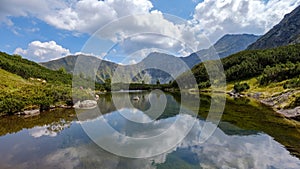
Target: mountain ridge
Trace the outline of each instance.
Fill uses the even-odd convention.
[[[226,56],[240,51],[245,49],[251,43],[258,39],[259,36],[248,34],[232,34],[224,36],[215,43],[214,47],[211,47],[208,49],[201,50],[186,57],[177,57],[185,62],[188,67],[191,68],[195,65],[201,62],[200,58],[208,59],[214,57],[216,51],[220,58],[222,58]],[[133,72],[128,66],[124,65],[120,65],[116,63],[100,59],[94,56],[86,55],[70,55],[63,58],[58,59],[47,62],[40,63],[41,65],[53,70],[57,70],[64,67],[68,73],[73,73],[73,72],[78,56],[87,56],[87,63],[92,63],[101,62],[98,69],[96,79],[99,83],[104,83],[106,78],[111,78],[114,72],[118,67],[127,71],[132,73]],[[167,83],[177,77],[172,77],[166,72],[156,69],[150,69],[142,72],[133,79],[136,81],[144,81],[143,77],[147,76],[149,83],[154,83],[158,80],[162,83]],[[174,60],[175,56],[163,53],[153,52],[136,65],[137,66],[148,65],[151,61],[156,61],[156,63],[162,63],[158,60],[163,60],[165,65],[174,64],[169,62],[170,60]],[[180,70],[183,67],[177,66],[181,63],[177,63],[174,67]],[[83,72],[85,67],[90,65],[84,64],[80,68]],[[170,69],[170,71],[176,74],[176,70]]]
[[[203,61],[208,60],[215,58],[223,58],[246,49],[249,45],[256,41],[260,36],[259,35],[247,34],[226,34],[217,41],[214,45],[207,49],[200,50],[194,53],[193,53],[186,57],[182,57],[182,58],[187,64],[190,68],[191,68],[196,65]]]
[[[264,35],[255,42],[252,44],[247,48],[248,50],[261,49],[266,49],[273,48],[281,46],[285,46],[287,45],[300,43],[300,6],[299,6],[290,13],[285,15],[283,19],[276,25]]]

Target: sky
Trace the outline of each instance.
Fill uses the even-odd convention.
[[[135,63],[139,61],[150,53],[156,51],[170,53],[179,56],[186,56],[193,52],[210,46],[226,34],[239,34],[243,33],[261,35],[265,33],[282,20],[285,15],[300,5],[300,0],[101,0],[25,0],[1,0],[0,11],[0,51],[12,54],[18,54],[28,59],[38,62],[43,62],[63,57],[67,55],[85,53],[119,63]]]

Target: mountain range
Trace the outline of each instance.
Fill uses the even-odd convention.
[[[217,54],[221,58],[228,56],[231,54],[241,51],[247,48],[249,44],[250,44],[257,40],[260,36],[245,34],[241,34],[239,35],[225,35],[219,40],[210,48],[201,50],[197,52],[193,53],[188,56],[184,57],[179,57],[188,67],[182,66],[183,63],[179,63],[178,58],[172,55],[161,53],[155,52],[151,53],[139,63],[135,65],[126,66],[111,62],[103,60],[93,56],[83,55],[72,55],[52,61],[41,63],[40,64],[48,68],[53,70],[57,70],[63,67],[69,73],[74,73],[73,71],[78,57],[82,58],[86,57],[79,67],[77,67],[81,72],[85,72],[87,68],[91,66],[91,63],[99,65],[98,69],[94,71],[96,71],[96,82],[104,83],[106,79],[111,78],[116,70],[121,70],[125,72],[129,75],[126,80],[134,79],[132,80],[138,82],[144,81],[151,84],[156,83],[158,79],[162,83],[167,83],[173,80],[180,74],[197,64],[204,60],[208,60],[212,58]],[[167,66],[165,65],[172,65],[173,69],[171,71],[171,67],[166,67],[169,69],[166,71],[159,70]],[[152,64],[152,67],[145,70],[142,69]],[[136,69],[143,70],[140,72],[135,72]],[[132,76],[134,72],[136,75]]]
[[[264,70],[265,66],[267,65],[271,67],[274,66],[271,71],[276,71],[280,72],[280,66],[276,65],[283,61],[284,61],[281,66],[283,68],[290,66],[285,63],[289,61],[295,64],[298,60],[298,51],[294,50],[299,47],[300,39],[300,5],[290,13],[285,15],[284,19],[279,23],[272,28],[269,32],[262,36],[255,42],[248,47],[247,50],[233,54],[221,60],[226,74],[226,80],[231,81],[245,79],[251,77],[260,75]],[[205,85],[210,85],[202,82],[208,80],[205,66],[202,62],[193,67],[192,71],[195,76],[198,77],[197,81]],[[291,58],[290,58],[293,53],[295,55]],[[178,79],[183,79],[183,76]],[[265,70],[266,72],[271,70]],[[278,60],[275,62],[273,61]]]
[[[222,58],[226,57],[230,55],[246,49],[249,45],[256,41],[260,36],[258,36],[250,34],[228,34],[224,36],[219,40],[212,46],[210,48],[201,50],[197,52],[193,53],[186,57],[182,57],[182,60],[191,68],[202,61],[207,60],[209,60],[216,57],[215,54],[219,55],[217,57]],[[201,58],[203,59],[201,61],[200,57]]]
[[[167,83],[170,81],[175,79],[178,74],[190,69],[198,66],[203,61],[226,57],[244,50],[252,50],[273,48],[287,45],[300,43],[300,7],[297,7],[295,10],[285,16],[283,20],[263,36],[249,35],[251,34],[226,35],[217,41],[214,45],[207,49],[200,50],[185,57],[179,57],[188,67],[182,66],[181,62],[176,64],[169,61],[175,61],[174,57],[178,60],[175,56],[157,52],[151,53],[144,59],[137,64],[128,66],[120,65],[119,64],[107,61],[91,56],[80,55],[80,57],[86,57],[86,63],[79,66],[80,70],[84,72],[86,68],[90,66],[91,63],[100,63],[98,69],[96,70],[96,80],[101,83],[105,82],[106,79],[111,78],[116,70],[122,70],[124,74],[128,75],[126,78],[122,77],[123,79],[130,80],[137,82],[156,83],[158,79],[162,83]],[[63,58],[39,64],[56,71],[62,67],[66,69],[67,72],[72,73],[79,55],[72,55]],[[173,65],[174,69],[170,70],[173,75],[173,77],[167,72],[160,70],[163,66]],[[155,67],[144,69],[145,65],[149,65],[150,64]],[[135,70],[144,70],[139,72]],[[176,75],[174,78],[174,71]],[[157,66],[154,65],[160,65],[161,67]]]
[[[111,78],[114,74],[114,82],[140,82],[144,81],[146,83],[154,84],[158,80],[162,83],[167,83],[171,80],[173,80],[179,75],[187,70],[188,68],[187,66],[184,70],[180,62],[181,60],[171,55],[153,52],[140,62],[136,64],[130,65],[121,65],[111,62],[103,60],[93,56],[83,55],[71,55],[60,59],[47,62],[40,64],[50,69],[54,70],[58,70],[63,67],[68,73],[83,74],[88,77],[96,72],[96,81],[100,83],[104,83],[106,79]],[[173,78],[171,77],[170,73],[173,73]],[[166,71],[162,71],[163,68]]]

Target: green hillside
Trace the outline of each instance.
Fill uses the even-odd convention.
[[[29,80],[24,79],[19,76],[6,71],[0,68],[0,78],[2,79],[0,82],[1,91],[0,92],[0,115],[13,113],[21,111],[25,109],[33,109],[40,108],[41,110],[46,109],[51,105],[59,102],[63,102],[71,98],[71,89],[70,85],[59,85],[51,83],[45,83],[36,78],[32,78]]]
[[[85,55],[71,55],[69,56],[48,62],[40,63],[40,64],[49,69],[58,71],[60,68],[64,68],[67,72],[73,74],[74,72],[75,65],[78,58],[78,57],[82,57],[81,58],[82,63],[77,65],[77,69],[83,71],[81,72],[85,72],[86,68],[91,66],[91,64],[96,64],[98,63],[99,65],[97,73],[96,78],[98,82],[104,83],[107,78],[110,78],[115,70],[119,65],[108,61],[102,60],[96,57]]]
[[[21,111],[25,109],[34,109],[39,108],[42,110],[49,108],[49,106],[59,103],[64,103],[71,99],[71,84],[72,76],[61,71],[53,71],[45,68],[31,61],[21,58],[21,56],[13,56],[0,52],[0,79],[1,77],[0,86],[1,87],[0,94],[0,115],[13,113]]]
[[[225,72],[227,85],[227,91],[232,91],[234,88],[236,92],[241,92],[247,94],[253,95],[259,94],[260,99],[267,99],[271,100],[270,104],[275,106],[276,109],[294,108],[300,105],[300,97],[299,93],[300,83],[300,44],[298,44],[263,50],[248,50],[237,53],[221,60]],[[204,63],[200,63],[191,69],[196,79],[200,89],[210,90],[211,85],[215,86],[214,82],[210,82]],[[184,72],[176,81],[186,82],[189,78]],[[222,69],[219,67],[215,67],[217,72]],[[210,64],[216,61],[209,61],[205,64]]]
[[[232,55],[226,58],[221,59],[226,76],[226,82],[236,82],[252,78],[257,77],[260,85],[267,85],[273,82],[280,82],[286,80],[288,80],[285,85],[285,87],[289,87],[291,88],[300,86],[299,78],[300,72],[300,45],[293,45],[264,50],[249,50],[240,52]],[[200,88],[205,88],[211,85],[208,79],[208,75],[204,64],[201,63],[192,68],[192,71],[198,83]],[[185,78],[183,74],[177,80],[181,80]]]
[[[34,62],[22,58],[21,56],[17,55],[9,55],[5,53],[1,52],[0,53],[0,68],[12,73],[16,74],[26,79],[33,78],[38,78],[48,81],[46,82],[56,83],[71,84],[72,78],[73,77],[69,74],[64,73],[64,72],[59,70],[55,71],[48,69]]]

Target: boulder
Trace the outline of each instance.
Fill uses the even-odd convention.
[[[82,101],[78,101],[76,104],[75,103],[73,107],[79,109],[92,109],[96,107],[97,105],[97,101],[93,100],[83,100],[85,101],[80,102]]]
[[[39,109],[35,109],[33,110],[26,110],[22,112],[18,112],[17,115],[23,115],[30,116],[39,115],[40,114],[40,110]]]

